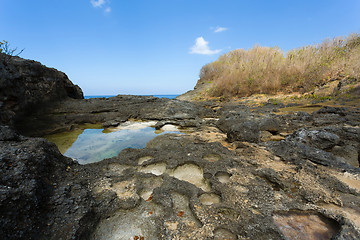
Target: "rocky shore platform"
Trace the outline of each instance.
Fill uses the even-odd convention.
[[[112,98],[84,99],[80,88],[72,84],[64,74],[54,69],[49,69],[37,62],[15,58],[5,61],[0,54],[0,172],[0,239],[7,239],[257,239],[360,239],[360,106],[336,106],[316,105],[301,107],[292,111],[284,111],[288,106],[270,101],[260,106],[251,106],[234,101],[225,103],[212,101],[192,102],[152,97],[121,95]],[[118,156],[95,163],[81,165],[60,153],[56,145],[41,137],[48,134],[74,130],[82,124],[93,123],[102,124],[104,128],[117,126],[131,119],[156,122],[155,127],[161,130],[172,124],[185,131],[181,134],[165,134],[152,139],[144,149],[124,149]]]

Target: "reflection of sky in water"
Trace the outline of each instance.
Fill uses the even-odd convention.
[[[158,135],[154,133],[154,128],[148,127],[140,129],[132,129],[122,130],[114,132],[108,133],[102,133],[103,129],[85,129],[83,133],[79,135],[76,141],[72,145],[65,153],[64,155],[75,159],[81,164],[93,163],[104,159],[116,156],[120,153],[120,151],[126,148],[144,148],[149,141]]]

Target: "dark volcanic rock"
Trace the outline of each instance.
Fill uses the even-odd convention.
[[[12,129],[8,126],[4,125],[0,125],[0,141],[5,141],[18,140],[19,138],[19,134],[17,133]]]
[[[81,177],[80,173],[74,180],[73,171],[79,166],[70,159],[61,155],[57,148],[54,144],[43,139],[19,137],[18,134],[7,127],[1,126],[1,133],[5,132],[8,138],[0,140],[0,235],[2,239],[73,239],[78,238],[86,233],[89,229],[87,217],[91,214],[93,205],[92,199],[86,186],[80,183]],[[96,217],[90,221],[96,224]]]
[[[74,98],[79,99],[83,98],[83,94],[80,88],[72,83],[65,74],[55,69],[46,67],[38,62],[24,59],[17,57],[11,57],[4,54],[0,53],[0,122],[3,123],[12,125],[14,121],[24,115],[38,110],[41,106],[50,104],[54,102],[68,98]]]
[[[71,126],[87,123],[103,123],[103,126],[113,126],[119,123],[127,121],[128,119],[151,120],[162,121],[168,123],[172,123],[186,127],[199,125],[201,121],[200,117],[212,117],[213,113],[210,109],[206,109],[200,104],[175,100],[145,96],[118,95],[107,99],[84,99],[86,100],[71,99],[61,102],[59,102],[25,117],[16,123],[17,129],[23,134],[29,136],[41,136],[55,132],[70,130]]]
[[[252,142],[256,143],[259,142],[260,138],[260,128],[258,123],[253,121],[247,121],[245,122],[236,124],[231,126],[228,132],[227,133],[227,137],[229,142],[240,141],[248,142]]]
[[[1,84],[0,103],[2,122],[15,123],[12,127],[0,125],[0,238],[13,239],[189,239],[286,239],[292,236],[344,239],[358,239],[360,234],[359,213],[360,189],[359,185],[360,173],[355,162],[359,160],[360,138],[360,111],[355,108],[324,108],[312,114],[304,113],[291,113],[284,115],[274,115],[280,104],[268,103],[262,108],[252,108],[232,102],[224,104],[206,102],[196,103],[145,96],[120,95],[112,98],[90,99],[79,99],[82,95],[75,86],[69,84],[65,75],[53,69],[48,69],[38,63],[17,58],[0,63]],[[157,130],[171,123],[184,129],[183,134],[164,134],[152,139],[144,149],[124,149],[118,156],[88,165],[82,165],[60,154],[55,145],[43,139],[26,137],[20,135],[34,136],[74,129],[80,124],[93,123],[107,127],[115,126],[131,119],[155,121]],[[265,133],[269,135],[265,143],[259,143],[260,136]]]
[[[300,164],[305,160],[308,160],[312,162],[326,166],[331,166],[344,167],[345,163],[328,152],[315,148],[305,144],[294,141],[282,141],[280,142],[268,142],[267,145],[275,154],[287,160]]]
[[[259,124],[260,126],[260,130],[265,131],[274,132],[274,133],[278,132],[281,128],[280,127],[280,122],[277,118],[273,117],[271,118],[265,118],[261,119]]]
[[[298,130],[292,134],[286,139],[289,141],[295,141],[297,142],[306,144],[323,150],[330,149],[336,145],[340,142],[340,137],[333,133],[327,131],[323,129],[317,130],[313,130],[302,129]]]
[[[278,142],[268,142],[266,145],[278,155],[287,160],[299,163],[304,160],[308,160],[321,165],[341,168],[342,169],[351,169],[350,165],[357,167],[357,166],[353,158],[358,156],[354,147],[346,147],[348,148],[337,146],[342,145],[350,140],[342,138],[328,130],[335,132],[335,127],[330,128],[309,130],[304,128],[296,131],[287,137],[284,141]],[[353,145],[358,146],[357,142],[351,142]],[[351,154],[351,150],[355,150],[355,152]],[[340,158],[336,156],[341,156]]]
[[[324,107],[317,111],[312,114],[313,121],[313,125],[316,126],[322,126],[340,124],[345,124],[345,123],[352,126],[357,126],[360,124],[359,113],[360,113],[359,109],[350,109],[339,107]]]
[[[228,141],[230,142],[239,141],[243,141],[256,143],[260,141],[260,131],[268,131],[272,133],[276,133],[281,130],[280,123],[276,115],[262,115],[250,112],[249,109],[242,106],[237,106],[231,107],[229,106],[224,108],[230,108],[229,112],[222,111],[224,112],[217,123],[217,127],[225,133],[227,133]]]
[[[116,192],[117,211],[111,212],[103,216],[91,239],[108,239],[119,233],[125,239],[141,236],[151,239],[211,239],[215,229],[222,227],[234,239],[286,239],[272,219],[278,214],[292,215],[294,208],[300,214],[322,215],[318,223],[312,218],[292,217],[295,230],[305,224],[313,224],[316,228],[299,231],[305,236],[317,233],[316,226],[322,226],[322,221],[335,223],[324,228],[323,234],[339,239],[346,235],[351,239],[358,237],[359,233],[352,223],[339,220],[338,216],[319,211],[315,204],[333,203],[328,206],[340,205],[340,199],[334,195],[336,191],[351,192],[335,178],[328,176],[326,170],[319,169],[310,164],[304,163],[297,167],[288,164],[253,145],[248,146],[253,152],[243,153],[239,156],[217,143],[196,143],[189,137],[172,134],[166,134],[158,137],[149,142],[145,149],[128,149],[121,152],[119,156],[87,167],[103,171],[99,176],[106,174],[107,178],[95,184],[94,189]],[[123,202],[133,203],[132,209],[128,209],[128,205],[122,205]],[[273,163],[279,167],[272,169]],[[349,207],[350,201],[343,204]],[[250,159],[257,155],[256,161]],[[285,171],[289,166],[292,171]],[[148,225],[149,221],[156,224]]]

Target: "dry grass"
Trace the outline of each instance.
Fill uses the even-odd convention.
[[[323,83],[340,76],[360,79],[360,34],[353,34],[345,38],[336,38],[332,40],[325,40],[321,44],[315,45],[307,46],[284,53],[281,49],[277,48],[264,47],[256,46],[248,50],[241,49],[235,50],[221,56],[217,61],[207,64],[201,69],[200,76],[201,79],[212,83],[212,87],[205,93],[209,96],[219,97],[248,96],[257,93],[273,94],[282,91],[292,92],[293,91],[308,91]]]

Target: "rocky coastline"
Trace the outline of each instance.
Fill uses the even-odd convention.
[[[14,57],[9,60],[0,54],[0,215],[0,238],[5,239],[360,239],[360,103],[356,107],[316,105],[314,111],[282,111],[287,106],[269,101],[262,105],[250,105],[237,101],[222,102],[216,101],[202,101],[194,102],[145,96],[121,95],[109,98],[84,99],[81,89],[70,81],[64,73],[46,67],[37,62]],[[118,156],[95,163],[82,165],[61,154],[56,145],[40,137],[48,134],[70,131],[85,123],[97,123],[106,128],[119,125],[131,119],[157,122],[155,128],[161,129],[170,124],[188,131],[184,134],[165,134],[152,139],[144,149],[124,149]]]

